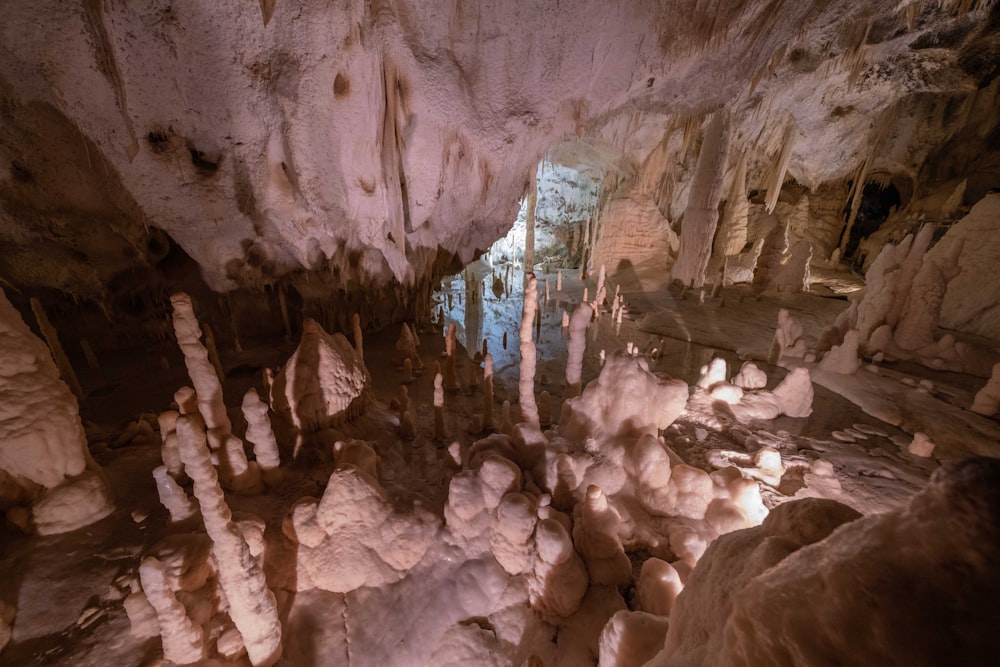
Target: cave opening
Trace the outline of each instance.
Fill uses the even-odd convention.
[[[880,229],[892,213],[900,208],[902,201],[901,195],[895,184],[891,182],[882,182],[873,180],[866,183],[862,191],[861,200],[856,218],[850,232],[844,256],[850,259],[854,259],[861,241]],[[844,212],[845,220],[850,216],[850,206],[846,206]]]
[[[491,265],[501,265],[508,262],[524,265],[525,246],[528,235],[529,218],[533,216],[534,265],[543,264],[548,268],[578,268],[584,259],[587,243],[597,209],[605,171],[601,166],[584,162],[564,163],[553,160],[551,153],[541,160],[536,169],[534,183],[529,182],[528,190],[522,198],[517,215],[508,233],[492,245],[486,256]],[[534,209],[530,217],[528,208],[531,201],[535,202]]]

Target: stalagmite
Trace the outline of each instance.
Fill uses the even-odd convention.
[[[562,283],[562,272],[560,268],[557,272],[556,292],[562,292],[563,288]]]
[[[528,580],[530,605],[546,618],[552,620],[569,616],[578,609],[588,587],[587,573],[584,565],[574,549],[572,541],[565,527],[558,521],[552,518],[545,518],[537,523],[535,535],[536,556]]]
[[[532,338],[532,327],[537,309],[537,280],[533,274],[528,274],[524,290],[522,319],[520,329],[520,352],[519,397],[521,420],[534,426],[539,426],[538,411],[534,391],[534,378],[536,362],[536,348]]]
[[[579,305],[573,313],[569,323],[569,338],[567,345],[566,387],[564,399],[578,396],[582,390],[581,381],[583,358],[586,347],[586,330],[593,315],[593,308],[585,302]]]
[[[74,370],[62,347],[56,330],[50,322],[40,302],[32,296],[30,303],[41,333],[45,339],[62,377],[77,398],[82,400],[85,395]]]
[[[231,423],[226,412],[220,381],[214,366],[209,362],[207,350],[200,340],[202,332],[195,316],[190,298],[185,293],[178,293],[171,296],[171,302],[173,310],[173,325],[178,345],[183,353],[187,370],[198,398],[198,408],[208,429],[226,433],[231,433]]]
[[[166,465],[155,467],[152,473],[155,481],[160,502],[168,511],[171,521],[176,522],[182,521],[194,515],[198,511],[184,490],[169,473]]]
[[[194,482],[194,495],[198,500],[207,533],[212,540],[212,551],[217,567],[219,582],[229,604],[229,614],[243,638],[251,664],[255,667],[271,667],[281,656],[281,629],[274,595],[267,587],[263,572],[241,533],[235,524],[218,482],[217,474],[210,461],[205,435],[197,421],[187,416],[181,416],[176,423],[181,456],[188,474]]]
[[[631,563],[625,552],[618,534],[621,518],[618,512],[610,505],[604,492],[596,484],[587,487],[585,499],[574,507],[573,543],[584,560],[591,581],[596,584],[619,585],[629,582],[632,568]]]
[[[739,373],[730,380],[732,384],[746,390],[753,389],[760,389],[765,387],[767,383],[767,376],[753,361],[746,361],[743,364]]]
[[[636,590],[639,606],[643,611],[663,616],[669,616],[675,599],[684,586],[676,569],[670,564],[656,557],[645,560],[642,566]]]
[[[405,385],[400,385],[398,403],[399,401],[399,411],[402,413],[410,410],[410,401],[408,387]]]
[[[246,439],[253,445],[255,459],[266,480],[270,483],[276,481],[276,473],[280,465],[280,457],[277,443],[272,429],[267,406],[260,399],[255,388],[251,388],[246,392],[241,407],[247,423]]]
[[[771,280],[771,285],[776,291],[799,292],[808,291],[810,280],[810,268],[812,257],[812,246],[809,241],[803,240],[792,246],[789,256],[785,259],[784,263]]]
[[[403,377],[402,381],[405,383],[409,383],[414,380],[413,371],[413,366],[412,362],[410,358],[406,358],[403,362]]]
[[[287,422],[293,424],[302,434],[311,434],[326,428],[337,426],[364,413],[372,400],[370,387],[371,377],[363,362],[359,359],[354,348],[341,333],[327,334],[318,323],[310,318],[304,318],[302,337],[295,351],[275,377],[271,393],[271,409]]]
[[[459,388],[456,369],[456,350],[457,344],[455,323],[449,323],[445,343],[445,347],[446,357],[443,371],[444,383],[444,387],[449,390],[455,390]]]
[[[672,268],[672,278],[689,287],[700,288],[704,285],[706,271],[718,220],[718,209],[724,183],[725,164],[728,150],[728,120],[725,112],[717,112],[708,123],[691,186],[688,202],[681,229],[678,257]]]
[[[991,376],[986,385],[975,394],[974,400],[970,409],[974,412],[987,416],[992,416],[997,415],[1000,410],[1000,363],[996,363],[993,367]]]
[[[178,411],[180,415],[194,415],[199,418],[201,418],[198,408],[198,398],[194,389],[186,386],[175,391],[174,396],[174,401],[178,407]]]
[[[860,338],[858,330],[851,329],[846,332],[842,343],[834,346],[822,359],[819,364],[819,369],[846,375],[853,374],[860,368],[861,362],[859,355]]]
[[[155,610],[160,629],[164,659],[171,664],[184,665],[195,663],[203,660],[208,657],[203,628],[190,619],[183,604],[179,601],[167,583],[167,574],[163,563],[153,557],[146,557],[139,566],[139,574],[145,596]]]
[[[444,398],[443,377],[441,373],[437,372],[434,377],[434,394],[433,398],[434,406],[434,426],[433,437],[437,440],[444,440],[446,437],[444,417]]]
[[[176,422],[179,415],[178,411],[169,410],[158,414],[158,421],[161,440],[161,458],[167,470],[174,479],[179,480],[183,478],[184,473],[178,447],[176,431]]]
[[[531,498],[520,492],[511,492],[503,496],[496,511],[496,518],[490,532],[491,552],[502,568],[510,575],[517,575],[530,571],[533,557],[533,535],[537,519],[537,509]]]
[[[597,314],[600,314],[606,297],[606,269],[604,264],[602,263],[600,268],[594,305],[594,309]]]
[[[362,361],[364,360],[363,341],[363,336],[360,321],[360,317],[358,313],[354,313],[352,317],[352,324],[355,350],[358,356]]]
[[[405,322],[400,329],[400,335],[395,344],[393,356],[393,364],[404,364],[408,358],[411,361],[412,367],[418,369],[422,368],[422,361],[417,351],[419,341],[414,332]]]
[[[773,364],[777,364],[782,358],[804,358],[806,351],[806,342],[803,337],[804,330],[802,324],[790,314],[787,309],[781,308],[778,314],[778,321],[768,361]]]
[[[483,427],[487,430],[494,430],[494,411],[493,404],[494,398],[493,375],[493,359],[491,354],[485,352],[484,357],[483,405]]]
[[[407,410],[401,414],[400,423],[397,432],[399,436],[402,440],[412,440],[415,436],[415,428],[411,412]]]

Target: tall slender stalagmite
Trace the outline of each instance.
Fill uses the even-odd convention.
[[[536,362],[536,349],[532,337],[532,328],[537,308],[537,278],[532,274],[527,274],[524,292],[522,319],[520,329],[520,356],[521,354],[519,385],[521,420],[535,426],[539,426],[539,420],[534,390],[534,378]]]
[[[583,357],[586,347],[586,329],[593,316],[593,308],[589,303],[583,302],[574,311],[569,322],[569,339],[567,343],[566,388],[564,395],[566,399],[580,395]]]
[[[494,413],[493,402],[494,398],[493,387],[493,360],[492,355],[487,352],[484,356],[483,408],[484,410],[483,421],[483,425],[485,429],[492,430],[494,427]]]
[[[205,659],[207,655],[203,628],[189,617],[185,608],[168,585],[166,569],[163,563],[154,557],[146,557],[139,566],[139,575],[144,594],[156,613],[162,639],[163,658],[169,663],[183,665],[194,663]]]
[[[225,408],[221,384],[215,368],[209,360],[207,350],[200,340],[202,333],[189,296],[183,292],[170,296],[173,310],[173,324],[177,342],[184,356],[186,366],[197,396],[199,410],[208,428],[226,433],[231,433],[231,424]]]
[[[183,414],[177,421],[177,434],[181,457],[188,475],[193,481],[193,492],[199,503],[206,530],[212,541],[212,553],[217,565],[219,583],[228,601],[230,617],[243,638],[251,664],[255,667],[270,667],[280,658],[282,633],[274,594],[268,589],[264,575],[239,529],[235,524],[219,483],[217,473],[211,462],[205,433],[197,419]]]

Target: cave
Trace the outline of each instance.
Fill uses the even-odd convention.
[[[1000,3],[989,0],[876,0],[867,3],[693,2],[397,2],[123,3],[36,1],[5,10],[0,53],[0,666],[41,665],[672,667],[728,665],[994,665],[1000,610],[1000,273]]]

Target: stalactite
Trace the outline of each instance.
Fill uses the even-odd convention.
[[[83,352],[89,368],[95,370],[99,370],[101,366],[98,358],[89,342],[85,339],[80,340],[80,347]]]
[[[276,3],[276,0],[260,0],[260,4],[264,26],[266,26],[272,18]]]
[[[524,252],[524,270],[526,275],[534,271],[535,253],[535,221],[537,201],[537,173],[535,168],[532,168],[526,206],[526,228]]]
[[[765,186],[767,193],[765,206],[767,213],[772,213],[777,203],[791,157],[797,135],[797,132],[794,121],[789,121],[782,136],[780,149],[765,181]]]
[[[277,292],[278,294],[278,299],[281,317],[285,332],[286,341],[290,342],[292,339],[292,332],[288,309],[286,300],[284,283],[279,284]]]
[[[733,172],[733,178],[728,189],[724,211],[719,226],[715,241],[714,252],[716,256],[723,258],[738,254],[742,251],[747,242],[749,203],[746,182],[747,169],[745,152],[740,151],[737,165]]]
[[[50,322],[40,302],[32,296],[29,303],[35,316],[40,330],[47,343],[53,358],[64,380],[78,399],[83,400],[85,395],[75,372],[60,342],[57,331]]]

